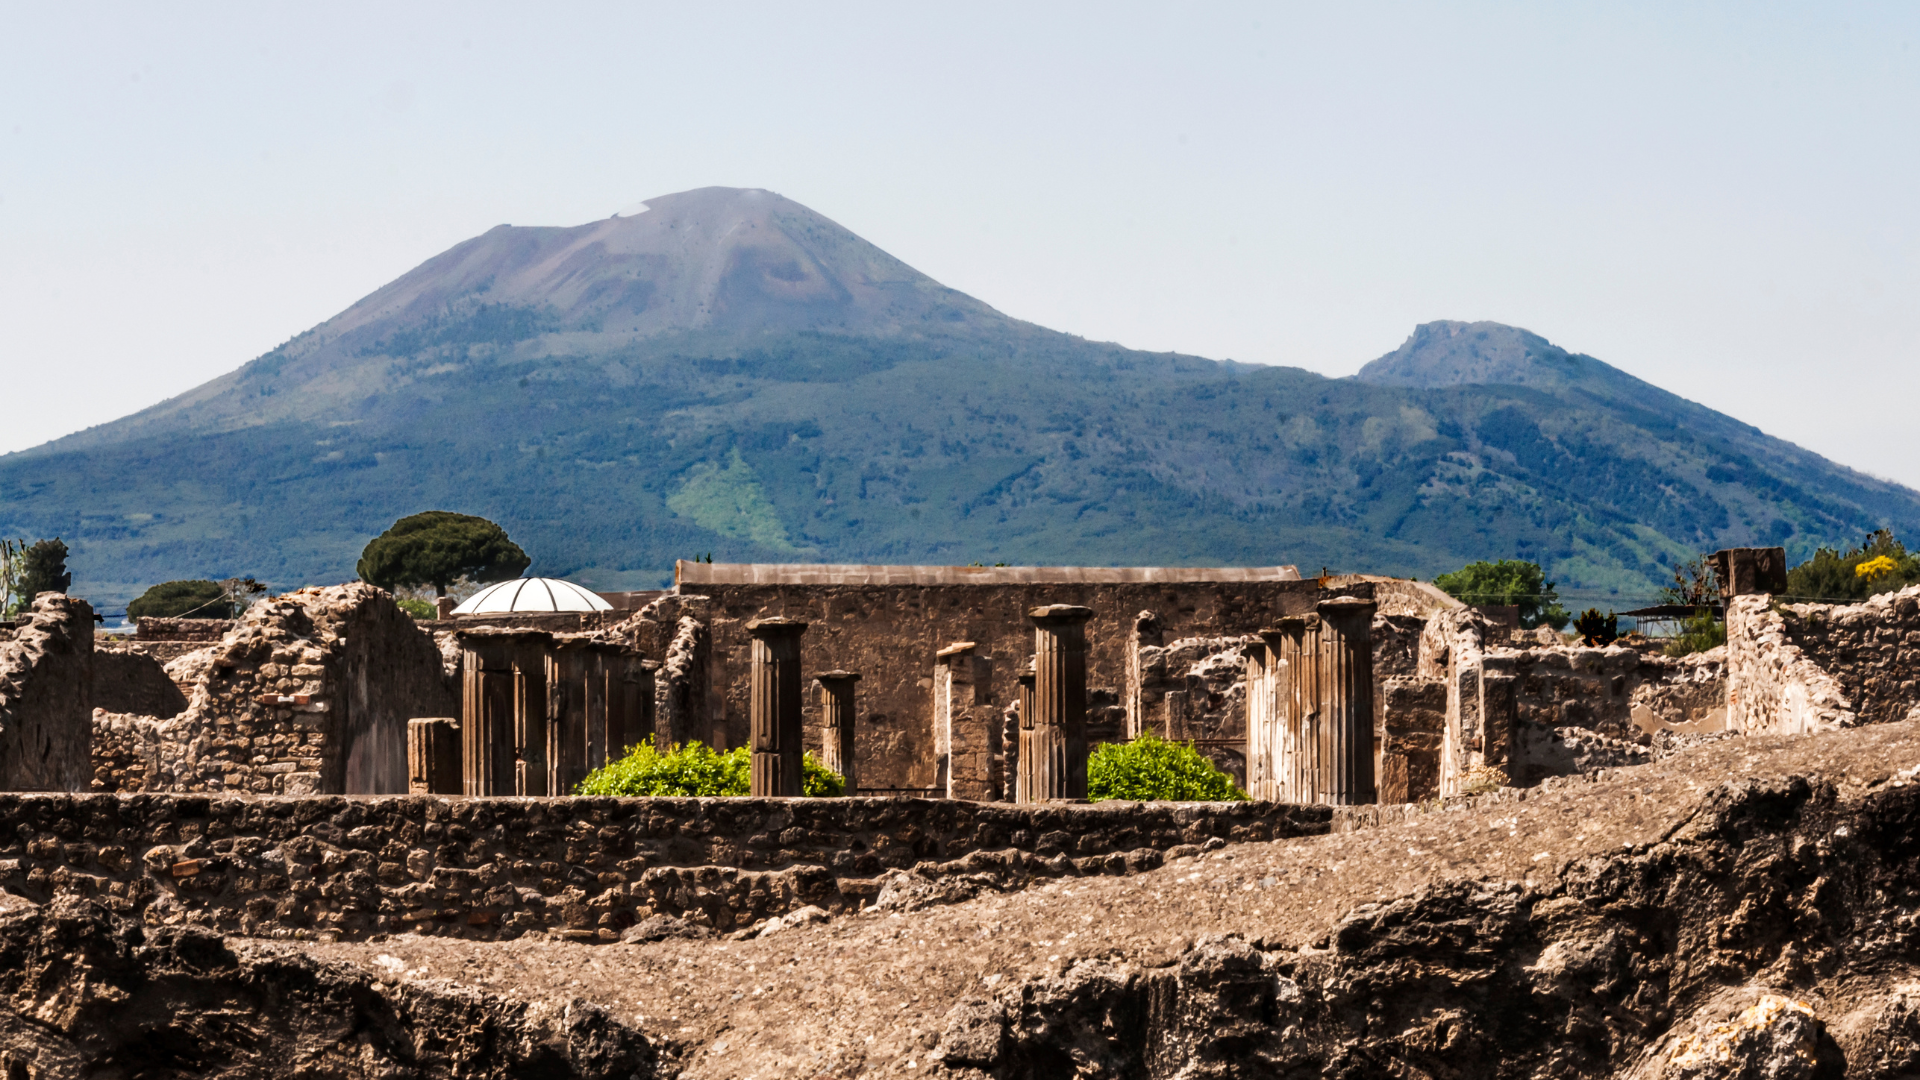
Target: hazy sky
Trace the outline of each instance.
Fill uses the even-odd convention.
[[[0,451],[19,449],[139,409],[240,365],[438,252],[497,223],[577,225],[653,196],[713,184],[769,188],[816,209],[932,276],[1018,317],[1095,339],[1344,374],[1398,345],[1417,322],[1448,317],[1513,322],[1863,470],[1920,486],[1920,258],[1920,5],[1463,4],[1447,6],[795,5],[62,5],[4,2],[0,17]]]

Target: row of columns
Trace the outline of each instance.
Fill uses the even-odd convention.
[[[1087,797],[1087,650],[1085,627],[1093,609],[1072,605],[1050,605],[1029,611],[1035,630],[1034,671],[1020,676],[1019,732],[1014,785],[1015,802]],[[795,798],[801,794],[802,687],[800,639],[809,625],[801,620],[772,616],[747,624],[751,645],[749,712],[751,739],[751,795]],[[849,790],[855,788],[853,730],[855,673],[834,670],[813,676],[822,688],[824,763],[846,778]],[[970,652],[969,646],[942,651],[947,676],[955,674],[952,660]],[[984,681],[969,671],[965,681],[979,687]]]
[[[1371,624],[1376,608],[1374,601],[1347,597],[1320,602],[1314,614],[1280,620],[1275,626],[1259,632],[1260,643],[1247,648],[1248,753],[1247,764],[1248,793],[1256,800],[1344,805],[1376,802],[1373,747],[1374,725]]]

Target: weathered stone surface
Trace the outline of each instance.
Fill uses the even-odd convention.
[[[1770,596],[1739,596],[1728,601],[1726,618],[1729,728],[1752,734],[1801,734],[1855,725],[1859,719],[1844,688],[1827,669],[1808,656],[1789,632],[1786,615],[1772,606]],[[1818,621],[1823,605],[1806,605],[1805,618]]]
[[[110,712],[97,715],[92,726],[102,728],[103,756],[92,771],[101,789],[296,794],[317,792],[396,793],[407,791],[406,723],[413,716],[453,715],[458,709],[436,642],[393,603],[389,594],[362,582],[303,590],[255,603],[218,642],[175,659],[165,670],[172,681],[192,688],[185,711],[144,724],[115,720]]]
[[[216,935],[192,928],[143,927],[89,901],[72,899],[49,908],[0,914],[0,1059],[9,1077],[150,1076],[473,1077],[649,1077],[661,1075],[661,1054],[641,1031],[601,1006],[578,1000],[556,1009],[472,991],[393,960],[378,971],[327,963],[269,946],[224,941]]]
[[[576,995],[664,1025],[660,1052],[690,1079],[913,1074],[955,1077],[1546,1077],[1609,1080],[1671,1055],[1677,1042],[1736,1018],[1771,993],[1806,1003],[1855,1076],[1893,1079],[1909,1068],[1920,870],[1920,725],[1895,723],[1804,738],[1728,738],[1663,761],[1421,811],[1400,807],[1401,820],[1353,833],[1183,852],[1164,866],[1133,875],[1041,879],[953,904],[835,918],[751,941],[664,941],[603,950],[548,937],[481,943],[400,934],[383,941],[300,944],[302,951],[376,971],[384,954],[410,970],[455,971],[477,991],[554,1007]]]
[[[85,601],[45,592],[35,599],[29,616],[19,622],[10,641],[0,642],[0,789],[15,791],[85,791],[91,780],[92,698],[94,633],[91,607]]]
[[[120,914],[261,936],[363,935],[404,931],[493,939],[539,930],[620,931],[651,914],[673,915],[727,930],[811,904],[833,911],[856,909],[878,898],[890,870],[910,869],[930,881],[981,875],[997,889],[1034,878],[1134,873],[1158,865],[1165,851],[1210,841],[1301,835],[1330,827],[1326,809],[1258,804],[1114,804],[1046,807],[909,799],[678,799],[214,798],[186,795],[0,795],[0,889],[42,903],[63,895],[95,898]]]

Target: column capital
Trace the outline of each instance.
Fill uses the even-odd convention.
[[[801,634],[810,627],[808,622],[783,616],[775,616],[747,622],[746,628],[750,635],[760,638],[769,638]]]
[[[942,659],[972,651],[977,647],[977,642],[954,642],[936,652],[936,659]]]
[[[822,684],[859,681],[862,677],[859,673],[841,670],[816,673],[814,679]]]
[[[1094,610],[1090,607],[1062,604],[1035,607],[1028,612],[1029,617],[1037,622],[1048,622],[1069,624],[1087,621],[1094,615]]]
[[[1378,609],[1377,601],[1355,597],[1337,597],[1319,602],[1316,607],[1321,616],[1327,618],[1364,615],[1370,618]]]

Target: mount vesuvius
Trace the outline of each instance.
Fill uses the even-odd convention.
[[[1431,322],[1352,378],[1130,350],[1024,324],[926,277],[809,209],[766,191],[708,188],[650,200],[645,211],[570,228],[500,226],[440,254],[331,319],[233,372],[126,418],[0,459],[0,535],[66,538],[78,592],[112,605],[163,579],[254,574],[278,587],[350,578],[361,546],[399,516],[435,507],[498,519],[535,558],[533,571],[609,588],[655,585],[676,560],[1117,564],[1272,564],[1428,575],[1480,558],[1530,557],[1571,590],[1643,599],[1674,559],[1728,545],[1784,542],[1795,556],[1884,527],[1920,537],[1920,492],[1848,469],[1523,330],[1492,323]]]

